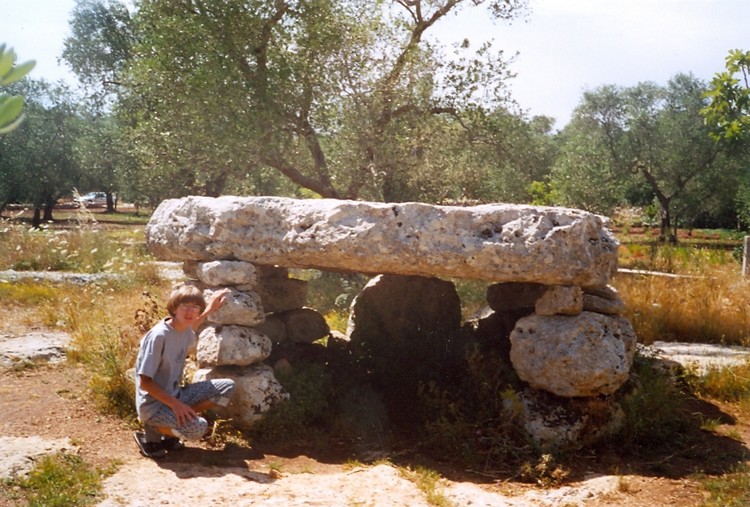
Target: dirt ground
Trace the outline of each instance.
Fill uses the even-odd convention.
[[[215,446],[203,441],[156,462],[139,456],[132,437],[133,428],[120,419],[100,413],[90,400],[85,372],[77,366],[63,362],[38,366],[0,368],[0,406],[5,414],[0,420],[0,435],[4,438],[40,437],[50,441],[66,439],[87,462],[104,468],[116,462],[118,471],[106,480],[102,506],[202,505],[263,506],[431,506],[425,494],[395,466],[389,464],[369,465],[355,464],[347,450],[325,454],[310,450],[281,451],[229,441]],[[585,452],[568,458],[563,464],[569,475],[562,484],[550,488],[524,483],[507,476],[471,472],[443,463],[426,463],[416,456],[385,456],[399,467],[423,465],[444,477],[439,493],[457,507],[524,506],[699,506],[706,496],[695,473],[720,474],[728,472],[749,457],[750,427],[734,408],[697,401],[692,409],[698,418],[722,421],[716,432],[703,432],[697,424],[686,431],[701,433],[697,443],[675,453],[663,455],[651,453],[639,459],[621,457],[616,447]],[[14,505],[9,498],[0,498],[0,506]]]

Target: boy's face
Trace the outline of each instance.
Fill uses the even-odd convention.
[[[173,326],[177,328],[190,327],[201,314],[201,309],[198,305],[187,303],[183,303],[177,306],[173,320]]]

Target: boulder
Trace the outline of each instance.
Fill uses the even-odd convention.
[[[216,324],[231,325],[253,326],[264,321],[265,317],[265,312],[259,295],[255,292],[241,291],[230,287],[230,291],[226,298],[225,304],[215,312],[209,315],[207,320]],[[213,292],[212,288],[204,290],[204,298],[208,300]]]
[[[272,344],[271,339],[251,327],[229,325],[209,325],[200,334],[197,347],[197,359],[200,367],[210,367],[224,365],[230,365],[247,366],[264,360],[271,354]]]
[[[266,314],[265,319],[262,323],[253,326],[253,329],[269,337],[274,344],[280,343],[286,340],[286,326],[281,315],[275,314]]]
[[[306,343],[311,343],[329,335],[330,329],[325,319],[321,313],[311,308],[301,308],[281,313],[280,315],[285,324],[286,332],[286,339],[293,342]]]
[[[209,286],[232,286],[241,285],[245,286],[245,290],[249,290],[253,288],[257,282],[257,275],[255,266],[251,263],[241,261],[218,260],[214,261],[198,263],[196,271],[196,276],[200,281]]]
[[[261,363],[245,367],[231,366],[224,366],[200,369],[193,375],[193,383],[208,379],[229,378],[235,381],[235,389],[226,407],[216,407],[216,412],[222,417],[231,418],[235,426],[244,429],[250,429],[274,405],[290,398],[288,394],[275,378],[272,367]]]
[[[262,301],[264,310],[268,313],[274,313],[303,308],[307,301],[307,290],[308,282],[303,280],[292,278],[284,278],[283,277],[260,279],[257,284],[246,288],[256,292]],[[245,286],[239,286],[238,289],[245,290]]]
[[[583,293],[580,287],[574,286],[553,286],[548,288],[535,304],[535,313],[539,315],[575,315],[580,314],[583,310]]]
[[[464,327],[470,334],[473,339],[479,346],[479,350],[483,355],[498,354],[505,364],[510,364],[510,342],[509,338],[510,334],[515,327],[516,322],[528,313],[514,314],[511,312],[495,312],[489,309],[475,318],[468,321]]]
[[[636,348],[636,337],[630,322],[622,317],[610,316],[589,312],[583,312],[576,316],[550,316],[530,315],[519,320],[510,336],[511,346],[510,359],[519,377],[533,388],[541,389],[563,397],[580,397],[612,394],[627,380]]]
[[[202,260],[231,259],[282,266],[368,273],[387,273],[428,277],[479,279],[493,281],[536,282],[553,285],[603,286],[616,270],[618,242],[607,228],[604,217],[574,209],[497,204],[468,207],[430,205],[421,203],[382,203],[328,199],[299,200],[279,197],[247,197],[223,196],[218,198],[191,196],[163,201],[155,211],[146,227],[147,246],[155,256],[164,260]]]
[[[625,310],[625,306],[616,289],[610,286],[603,287],[588,287],[584,289],[583,300],[584,310],[609,315],[622,315]]]
[[[519,416],[525,430],[542,452],[560,452],[576,450],[595,443],[619,431],[624,423],[625,414],[620,404],[611,397],[598,397],[573,399],[557,397],[547,393],[530,389],[526,389],[504,400],[504,408],[513,415]]]
[[[453,283],[437,279],[412,276],[382,275],[371,280],[357,296],[352,303],[347,332],[350,339],[350,349],[353,357],[363,371],[369,372],[371,381],[404,416],[408,417],[408,410],[413,408],[413,400],[420,382],[427,383],[432,380],[447,381],[453,368],[464,359],[465,352],[461,337],[461,311],[459,298]]]

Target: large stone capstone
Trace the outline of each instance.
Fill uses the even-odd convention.
[[[418,203],[381,203],[327,199],[301,200],[278,197],[246,197],[224,196],[216,198],[193,196],[163,201],[155,211],[146,227],[147,244],[152,253],[161,259],[177,261],[229,259],[289,267],[449,278],[460,278],[492,281],[533,282],[550,285],[605,286],[616,269],[618,242],[606,227],[603,217],[580,210],[503,204],[480,205],[471,207],[441,206]]]

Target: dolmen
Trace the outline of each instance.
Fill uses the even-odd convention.
[[[455,279],[487,281],[487,311],[473,324],[479,335],[506,334],[508,361],[527,387],[506,403],[522,416],[525,428],[543,450],[584,446],[619,428],[624,414],[613,396],[628,380],[637,342],[631,323],[623,316],[624,304],[609,283],[617,268],[618,241],[608,229],[605,217],[575,209],[503,204],[442,206],[419,203],[382,203],[345,200],[223,196],[216,198],[193,196],[162,201],[146,226],[147,247],[158,259],[182,262],[187,276],[208,291],[230,287],[228,303],[212,317],[212,322],[200,333],[197,358],[200,378],[234,377],[239,387],[226,411],[241,426],[249,427],[273,405],[289,396],[274,378],[274,370],[265,363],[276,345],[289,341],[311,343],[331,334],[323,316],[306,305],[306,282],[288,276],[291,268],[371,274],[375,278],[351,304],[349,326],[345,338],[353,344],[372,343],[372,337],[363,338],[370,313],[381,311],[379,319],[407,321],[411,305],[425,305],[430,296],[450,301],[450,310],[436,307],[420,326],[436,322],[443,328],[461,324],[454,307],[461,304],[449,281]],[[408,321],[390,329],[378,328],[378,337],[404,338]],[[410,303],[407,294],[419,294],[420,302]],[[372,308],[395,303],[393,311]],[[385,297],[374,297],[379,284]]]

